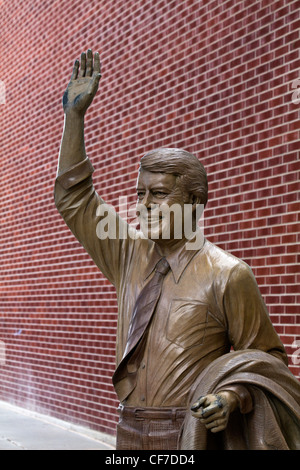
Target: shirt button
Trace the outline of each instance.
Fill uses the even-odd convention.
[[[141,365],[142,370],[143,368],[144,370],[146,366],[143,362]]]

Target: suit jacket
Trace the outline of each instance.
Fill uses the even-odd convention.
[[[195,402],[200,396],[220,391],[237,384],[246,386],[252,397],[253,405],[251,411],[244,414],[237,410],[231,414],[227,427],[224,431],[214,434],[206,430],[205,426],[188,412],[180,436],[179,448],[186,450],[278,450],[300,450],[300,384],[282,361],[265,352],[254,350],[243,350],[229,353],[217,359],[201,373],[191,392],[190,399],[191,403]]]
[[[114,385],[120,401],[132,406],[165,407],[169,406],[184,407],[189,405],[189,396],[191,388],[207,365],[233,348],[237,350],[250,348],[263,350],[286,361],[284,348],[271,322],[265,305],[252,272],[247,264],[216,246],[204,238],[199,246],[188,250],[183,246],[166,258],[171,268],[164,280],[162,293],[139,355],[139,361],[128,361],[126,374]],[[154,241],[143,238],[100,197],[95,190],[91,176],[93,169],[87,158],[58,177],[55,186],[55,199],[57,207],[66,223],[102,272],[115,287],[118,300],[117,365],[121,361],[126,345],[128,329],[135,302],[139,294],[154,272],[155,267],[161,256]],[[111,230],[105,233],[109,220]],[[238,395],[246,396],[240,387]],[[130,388],[133,381],[135,389]]]

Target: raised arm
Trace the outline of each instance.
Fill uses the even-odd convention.
[[[100,78],[100,62],[98,52],[93,56],[92,51],[81,54],[81,61],[75,62],[71,78],[63,98],[63,106],[65,114],[65,122],[59,157],[58,168],[54,191],[55,204],[59,212],[72,232],[88,253],[105,276],[106,276],[117,288],[126,270],[127,258],[131,258],[134,247],[134,240],[127,235],[133,231],[135,236],[135,230],[130,228],[126,221],[121,218],[110,205],[106,204],[104,200],[98,195],[94,188],[92,176],[94,169],[85,152],[84,129],[84,116],[97,91]]]
[[[86,159],[84,135],[84,116],[93,99],[96,94],[101,76],[101,70],[99,54],[96,52],[93,57],[92,51],[88,49],[87,53],[82,53],[80,63],[76,59],[71,78],[63,97],[63,105],[65,116],[64,130],[60,150],[57,176],[59,176],[73,166]]]

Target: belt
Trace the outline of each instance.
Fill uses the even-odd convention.
[[[186,412],[186,408],[164,408],[166,407],[159,408],[151,407],[139,408],[119,405],[118,410],[120,414],[123,418],[127,418],[126,417],[137,420],[157,420],[161,419],[164,420],[168,419],[174,421],[180,419],[184,419]]]

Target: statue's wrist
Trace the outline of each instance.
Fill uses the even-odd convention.
[[[226,386],[226,389],[222,389],[224,390],[218,392],[218,394],[226,392],[227,393],[228,392],[236,397],[237,401],[237,407],[243,415],[244,414],[249,413],[253,408],[253,406],[252,397],[250,392],[247,387],[241,384],[234,384],[236,385]]]
[[[218,393],[218,395],[220,395],[226,400],[228,405],[230,409],[230,411],[234,411],[235,409],[239,408],[239,399],[235,392],[225,390],[223,391]]]
[[[71,121],[83,121],[84,119],[85,112],[81,111],[78,110],[72,107],[65,107],[64,110],[65,118]]]

